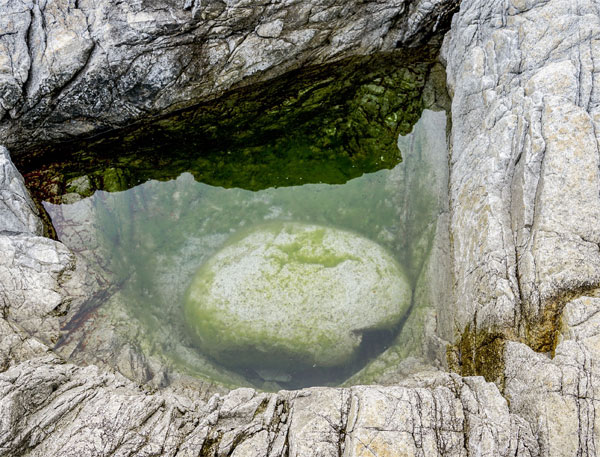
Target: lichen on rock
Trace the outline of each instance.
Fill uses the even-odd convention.
[[[411,287],[404,273],[391,254],[374,242],[353,233],[323,226],[291,222],[274,222],[245,232],[216,254],[200,268],[186,294],[185,309],[187,323],[200,348],[222,363],[253,368],[278,368],[290,370],[318,366],[336,366],[349,362],[355,356],[364,332],[392,328],[397,325],[411,304]]]

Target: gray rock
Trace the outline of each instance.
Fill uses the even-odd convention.
[[[0,233],[6,231],[38,235],[42,235],[43,229],[41,221],[38,217],[38,212],[25,186],[23,178],[12,164],[9,154],[6,148],[0,146]]]
[[[191,399],[170,391],[147,393],[121,376],[104,372],[93,366],[83,368],[59,363],[50,357],[38,357],[19,364],[0,374],[0,407],[5,419],[0,424],[0,455],[27,454],[33,456],[117,455],[206,456],[236,455],[256,457],[289,455],[295,457],[393,455],[441,455],[466,456],[478,452],[481,456],[537,455],[537,443],[526,424],[508,411],[507,404],[494,385],[477,378],[461,380],[459,376],[446,374],[419,385],[387,387],[319,388],[275,394],[259,393],[251,389],[237,389],[224,396],[215,395],[209,399]]]
[[[43,343],[24,333],[19,323],[51,339],[55,332],[53,310],[61,309],[59,277],[73,265],[65,249],[31,234],[24,204],[10,223],[19,234],[3,234],[2,245],[16,256],[2,264],[0,391],[0,455],[203,455],[268,456],[464,455],[519,456],[597,455],[598,427],[597,421],[598,295],[600,264],[598,224],[598,95],[594,62],[598,60],[600,25],[597,2],[556,0],[464,0],[443,48],[452,103],[449,226],[454,291],[452,299],[438,301],[433,329],[439,338],[454,342],[467,330],[475,336],[496,335],[503,340],[501,390],[481,378],[431,372],[403,381],[401,385],[308,390],[270,394],[241,389],[207,399],[196,397],[189,390],[147,392],[122,377],[97,368],[61,364]],[[41,127],[69,125],[52,131],[56,138],[87,129],[102,117],[94,113],[92,100],[114,100],[102,122],[124,123],[115,113],[128,112],[127,119],[139,118],[144,110],[155,113],[179,103],[168,96],[151,102],[159,87],[188,96],[203,93],[198,82],[192,91],[180,90],[198,68],[192,58],[180,81],[169,87],[171,72],[158,76],[168,61],[160,47],[171,38],[189,52],[188,34],[155,19],[157,10],[142,11],[143,4],[113,5],[88,18],[89,27],[77,27],[57,14],[57,31],[79,30],[76,37],[64,32],[65,55],[50,47],[59,68],[76,68],[58,60],[72,54],[72,62],[82,62],[90,51],[88,62],[64,83],[66,76],[58,70],[54,79],[30,62],[47,62],[38,55],[42,9],[32,3],[6,2],[1,7],[16,14],[2,16],[8,34],[0,36],[1,57],[3,87],[3,137],[16,144],[38,119]],[[256,59],[272,54],[275,62],[282,37],[324,60],[338,55],[300,46],[311,32],[290,35],[284,19],[280,33],[276,11],[264,16],[263,37],[230,35],[231,48],[217,38],[234,29],[234,19],[213,30],[212,51],[204,56],[231,55],[232,61],[220,69],[220,87],[232,87],[245,77],[235,70],[261,71]],[[374,29],[343,27],[330,38],[341,56],[378,47],[364,37]],[[117,73],[118,86],[104,86],[108,97],[97,96],[92,82],[98,60]],[[181,14],[224,15],[225,4],[182,1]],[[293,5],[298,16],[327,22],[344,12],[344,7],[320,10],[315,19],[307,6]],[[262,24],[243,3],[235,6],[254,32]],[[135,57],[124,49],[135,43],[159,50]],[[123,43],[90,49],[78,41],[89,36],[101,43]],[[108,39],[107,17],[115,18],[121,32]],[[262,54],[248,51],[264,39],[269,43]],[[478,356],[477,347],[473,353],[462,353],[459,366]],[[38,141],[51,133],[40,128],[31,141]],[[411,4],[430,7],[433,3],[423,1]],[[80,0],[83,12],[92,5]],[[61,8],[49,1],[44,8]],[[266,78],[278,70],[262,72]]]
[[[0,282],[3,287],[0,297],[0,306],[4,311],[4,317],[18,324],[31,333],[50,343],[54,343],[58,340],[59,326],[57,317],[66,312],[70,299],[62,286],[66,276],[74,269],[74,258],[64,245],[46,238],[23,234],[8,236],[0,234]]]
[[[186,321],[202,350],[226,364],[262,368],[286,367],[295,370],[304,367],[343,365],[354,357],[365,331],[389,329],[397,325],[410,306],[412,293],[410,283],[393,256],[375,242],[353,233],[329,227],[293,222],[272,222],[239,234],[200,268],[187,291],[185,302]]]
[[[591,1],[573,3],[558,1],[512,1],[506,4],[489,1],[464,1],[444,44],[443,55],[447,63],[449,88],[453,97],[450,172],[451,220],[455,306],[439,310],[439,330],[449,341],[467,333],[475,347],[459,355],[459,365],[484,368],[486,345],[491,339],[508,341],[494,358],[501,361],[501,374],[493,373],[510,401],[510,410],[527,421],[538,439],[540,455],[597,455],[596,388],[598,354],[595,325],[600,268],[598,218],[600,214],[598,156],[598,94],[594,61],[600,57],[598,3]]]
[[[47,140],[65,139],[80,134],[128,124],[149,115],[167,112],[218,96],[226,90],[271,78],[285,71],[349,57],[394,49],[398,45],[412,45],[430,36],[457,6],[459,0],[411,1],[406,0],[354,2],[349,3],[336,0],[265,2],[205,0],[183,0],[122,2],[117,0],[20,1],[2,0],[0,27],[0,137],[13,151],[22,146],[38,145]]]
[[[62,244],[41,236],[43,229],[35,206],[30,198],[22,177],[14,166],[6,149],[0,146],[0,253],[0,308],[3,317],[2,332],[7,335],[5,340],[7,354],[13,353],[13,337],[8,337],[9,329],[16,324],[20,330],[24,330],[50,344],[56,342],[59,336],[59,324],[58,317],[66,312],[72,301],[85,293],[81,290],[80,276],[75,273],[74,255]]]
[[[600,215],[596,112],[599,101],[595,91],[593,60],[600,50],[593,39],[600,34],[600,21],[596,15],[597,5],[589,0],[575,6],[561,1],[546,2],[512,2],[509,7],[492,2],[464,2],[442,50],[448,65],[449,89],[453,92],[451,162],[451,227],[453,234],[454,270],[459,307],[448,311],[448,335],[470,323],[480,329],[509,328],[534,345],[544,346],[543,322],[554,317],[565,302],[558,297],[563,293],[599,284],[600,278],[600,235],[597,222]],[[560,24],[546,36],[544,24]]]
[[[595,365],[600,356],[600,299],[592,296],[583,296],[567,303],[563,315],[563,330],[553,358],[535,352],[524,344],[510,342],[505,349],[506,369],[506,381],[505,396],[510,401],[511,409],[532,424],[532,428],[537,437],[543,455],[553,456],[566,455],[596,455],[600,421],[596,416],[597,400],[597,386],[600,381],[600,371]]]

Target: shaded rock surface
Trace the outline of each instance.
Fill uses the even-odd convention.
[[[164,2],[145,0],[126,2],[114,0],[28,0],[24,1],[2,0],[0,8],[4,13],[0,23],[0,79],[3,89],[0,98],[0,136],[11,149],[124,125],[148,116],[174,110],[219,95],[226,90],[260,80],[265,80],[296,68],[413,44],[435,32],[457,6],[457,0],[412,1],[408,0],[353,2],[334,0],[273,2],[269,1],[171,0]]]
[[[186,323],[203,350],[225,364],[263,368],[279,368],[293,371],[309,367],[342,365],[354,357],[365,332],[389,329],[397,326],[411,304],[411,285],[393,255],[375,242],[353,233],[330,227],[294,222],[274,222],[239,234],[200,268],[188,289],[185,300]]]

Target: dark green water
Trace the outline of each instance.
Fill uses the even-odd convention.
[[[423,110],[423,93],[428,75],[437,55],[432,47],[411,50],[352,59],[289,73],[267,83],[240,89],[208,103],[169,116],[90,139],[51,146],[26,152],[15,157],[15,162],[40,200],[52,200],[54,195],[73,191],[70,181],[85,174],[90,180],[91,188],[111,191],[124,190],[151,179],[162,180],[174,179],[188,171],[200,182],[223,187],[237,187],[251,190],[320,182],[340,184],[366,173],[393,167],[402,160],[396,144],[397,136],[409,133]]]

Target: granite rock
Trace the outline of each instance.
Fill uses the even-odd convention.
[[[596,455],[597,437],[595,387],[597,351],[595,321],[600,270],[598,219],[600,215],[598,156],[598,109],[600,102],[594,61],[600,57],[598,3],[593,1],[569,2],[559,0],[494,2],[493,1],[463,1],[441,52],[447,65],[449,91],[452,97],[452,129],[450,149],[450,220],[455,288],[451,306],[438,309],[438,332],[448,340],[458,340],[455,367],[464,374],[481,373],[501,386],[513,412],[528,422],[537,438],[540,455]]]
[[[48,257],[21,247],[42,240],[31,232],[26,204],[19,207],[13,230],[5,229],[3,244],[20,255],[5,264],[2,285],[10,284],[10,293],[2,293],[0,383],[0,455],[112,455],[359,456],[368,455],[525,456],[596,455],[597,426],[598,286],[600,279],[598,145],[598,93],[594,63],[599,58],[600,7],[596,1],[538,0],[463,0],[443,49],[452,104],[448,219],[453,298],[439,303],[432,328],[439,339],[459,342],[454,369],[484,373],[494,384],[477,377],[428,371],[387,387],[324,388],[271,394],[242,389],[204,399],[190,390],[149,392],[120,376],[92,366],[79,367],[62,363],[43,342],[20,328],[30,322],[43,323],[42,337],[51,339],[58,300],[29,294],[31,289],[60,293],[60,271],[72,269],[72,257],[55,244],[40,243]],[[172,34],[185,41],[188,35],[168,26],[174,22],[156,22],[153,8],[143,11],[143,2],[100,8],[85,28],[57,18],[57,30],[77,29],[77,34],[60,33],[75,65],[58,65],[70,71],[83,61],[88,62],[70,78],[58,71],[54,77],[29,62],[51,62],[34,49],[44,39],[39,32],[46,9],[67,7],[50,2],[4,2],[3,7],[16,11],[2,20],[15,26],[1,37],[3,64],[2,139],[10,144],[24,144],[21,132],[37,131],[31,142],[87,131],[96,120],[90,99],[115,101],[100,123],[115,125],[179,105],[168,96],[153,102],[157,86],[190,97],[183,82],[169,86],[169,72],[156,79],[166,54],[150,52],[123,60],[134,76],[116,78],[120,85],[104,87],[119,96],[102,98],[91,89],[97,59],[121,76],[112,45],[103,46],[100,37],[111,36],[119,52],[135,42],[158,49]],[[274,41],[268,53],[277,56],[278,42],[288,32],[275,13],[259,24],[242,3],[235,6],[260,33],[236,43],[237,32],[230,36],[232,49],[214,38],[214,53],[233,54],[230,66],[223,69],[222,87],[233,87],[244,78],[234,68],[248,68],[248,74],[260,71],[248,50],[260,40]],[[330,38],[341,56],[351,52],[347,40],[358,40],[370,27],[348,28]],[[223,14],[225,3],[183,2],[182,14]],[[127,9],[127,26],[112,36],[105,17],[119,17]],[[30,295],[40,302],[40,318],[26,303]],[[337,57],[315,47],[308,53],[324,59]],[[88,11],[93,3],[81,0],[68,5]],[[286,37],[297,45],[308,42],[302,33]],[[485,370],[490,357],[500,360],[494,373]],[[102,44],[89,48],[83,44],[89,34]],[[320,13],[326,23],[342,8]],[[374,50],[367,38],[362,52]],[[426,1],[411,3],[412,7],[434,4]],[[58,59],[58,45],[48,47]],[[32,317],[19,320],[25,310]],[[21,275],[29,267],[35,274]],[[300,18],[303,5],[295,6]]]
[[[294,0],[272,1],[171,0],[160,2],[145,0],[126,2],[115,0],[27,0],[21,1],[1,0],[0,10],[4,12],[0,24],[0,138],[16,154],[19,148],[126,125],[146,117],[171,111],[217,96],[229,89],[269,79],[286,71],[345,58],[417,44],[444,27],[449,16],[457,7],[458,0],[411,1],[406,0],[351,2],[336,0],[318,0],[307,3]]]
[[[0,233],[7,232],[26,233],[36,235],[41,235],[43,231],[42,223],[38,216],[38,212],[29,194],[24,185],[23,178],[13,166],[7,149],[1,146],[0,148]]]
[[[203,350],[225,364],[264,368],[302,369],[308,367],[341,365],[350,361],[360,346],[364,332],[394,328],[406,313],[411,303],[412,290],[408,279],[392,255],[375,242],[353,233],[329,227],[295,222],[274,222],[250,229],[237,235],[201,267],[187,290],[185,302],[186,322]]]
[[[153,393],[145,391],[119,375],[104,372],[93,366],[83,367],[59,363],[50,356],[38,356],[0,373],[0,405],[4,417],[0,424],[0,455],[65,456],[85,455],[238,456],[258,457],[273,456],[314,457],[393,455],[422,456],[446,455],[459,456],[537,456],[538,445],[527,424],[511,413],[495,385],[478,378],[462,379],[456,375],[443,374],[425,381],[414,380],[409,385],[388,387],[316,388],[274,394],[257,392],[251,389],[237,389],[223,396],[215,395],[208,399],[192,398],[167,390]]]
[[[465,1],[454,19],[452,31],[446,38],[442,54],[447,63],[449,90],[453,96],[450,170],[451,228],[453,239],[455,290],[455,308],[447,310],[450,317],[443,332],[453,337],[470,324],[472,329],[507,329],[537,349],[549,349],[547,328],[565,302],[561,295],[594,286],[600,281],[600,232],[597,223],[600,213],[597,131],[599,97],[595,88],[594,60],[600,51],[596,40],[600,34],[597,4],[590,0],[573,4],[562,1],[512,1],[505,5],[490,1]],[[552,34],[546,34],[548,24],[552,24]]]

